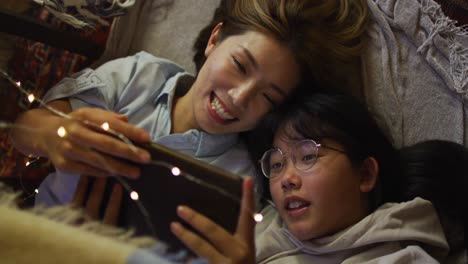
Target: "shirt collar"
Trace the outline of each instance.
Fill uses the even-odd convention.
[[[195,80],[194,76],[187,72],[179,72],[167,80],[164,85],[161,92],[155,97],[154,102],[155,105],[161,103],[161,101],[168,104],[168,108],[171,113],[172,107],[173,99],[177,91],[178,92],[187,91],[191,86]]]
[[[220,155],[226,151],[226,150],[231,148],[236,143],[238,139],[238,133],[224,134],[210,134],[206,132],[202,131],[194,130],[194,131],[198,132],[199,136],[198,145],[196,149],[195,156],[199,157],[210,156],[215,156]]]

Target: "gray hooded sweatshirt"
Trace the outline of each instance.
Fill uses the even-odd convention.
[[[449,248],[436,212],[431,203],[419,197],[411,201],[403,203],[388,203],[381,206],[374,212],[352,226],[333,235],[307,241],[301,241],[296,238],[288,231],[276,210],[273,206],[268,206],[263,210],[264,220],[256,225],[256,241],[257,263],[293,264],[298,263],[318,263],[323,264],[336,263],[438,263],[444,260]]]

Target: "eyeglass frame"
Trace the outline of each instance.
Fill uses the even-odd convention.
[[[315,140],[309,139],[303,139],[301,140],[296,140],[294,141],[299,142],[295,145],[301,144],[304,142],[311,142],[315,145],[316,149],[315,156],[315,160],[308,168],[302,169],[298,168],[296,165],[296,159],[295,155],[293,155],[293,159],[291,159],[295,168],[301,172],[307,170],[311,168],[316,164],[316,160],[318,159],[318,153],[320,148],[324,148],[332,150],[339,152],[343,154],[347,154],[346,153],[345,151],[319,143],[318,144]],[[289,157],[285,156],[288,152],[284,152],[279,148],[272,148],[264,152],[260,160],[257,161],[261,164],[260,165],[262,173],[267,179],[275,178],[278,176],[272,177],[268,176],[265,170],[263,165],[263,161],[267,153],[274,150],[279,151],[282,157],[283,157],[283,161]]]

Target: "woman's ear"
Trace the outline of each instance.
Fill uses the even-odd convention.
[[[376,159],[372,157],[367,157],[364,161],[361,168],[361,172],[360,191],[366,193],[372,191],[377,183],[379,171],[379,167],[378,163]]]
[[[205,50],[205,56],[208,57],[208,56],[219,42],[219,37],[218,35],[220,30],[222,26],[222,22],[221,22],[217,24],[212,31],[206,47]]]

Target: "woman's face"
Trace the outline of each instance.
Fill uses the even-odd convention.
[[[289,146],[293,143],[287,138],[292,133],[280,133],[275,136],[274,146],[289,154],[285,167],[278,176],[269,180],[271,195],[279,213],[290,232],[300,240],[307,240],[332,234],[345,228],[357,222],[367,214],[367,208],[364,204],[363,194],[361,190],[361,169],[354,167],[346,154],[323,147],[319,148],[318,157],[315,164],[309,169],[305,171],[298,171],[292,163]],[[342,150],[343,146],[333,141],[323,140],[320,144]]]
[[[241,35],[235,35],[219,41],[218,36],[220,25],[218,25],[213,32],[205,52],[207,58],[192,87],[187,94],[191,96],[191,107],[194,115],[192,128],[197,128],[214,134],[240,132],[254,128],[257,124],[273,106],[282,103],[298,84],[300,77],[300,69],[291,50],[269,36],[257,32],[249,31]]]

